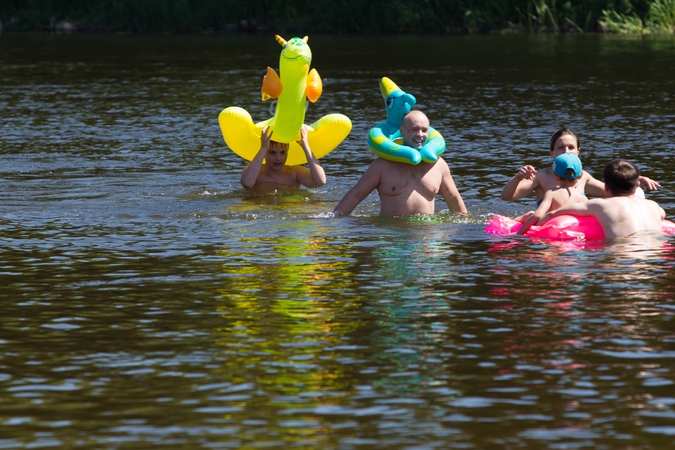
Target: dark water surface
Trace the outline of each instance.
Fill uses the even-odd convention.
[[[396,37],[310,36],[315,66],[324,81],[324,96],[308,110],[308,123],[331,111],[348,115],[354,130],[339,148],[323,159],[328,185],[293,196],[248,197],[238,183],[244,162],[225,147],[216,118],[225,106],[244,106],[257,122],[270,117],[269,106],[258,99],[265,66],[277,67],[280,48],[271,36],[220,37],[0,35],[0,240],[0,448],[183,449],[208,448],[271,448],[670,449],[675,445],[675,249],[672,238],[630,238],[578,245],[489,236],[482,229],[493,214],[516,215],[533,207],[533,199],[509,204],[498,199],[501,188],[523,163],[549,166],[548,139],[556,128],[568,124],[580,135],[584,168],[598,177],[604,163],[618,156],[632,159],[663,188],[647,195],[675,214],[675,75],[675,37],[562,36],[516,37]],[[377,80],[386,75],[416,97],[449,145],[445,156],[472,216],[453,216],[439,197],[436,217],[381,219],[377,196],[372,194],[349,218],[312,218],[332,209],[374,158],[364,143],[368,128],[385,117]]]

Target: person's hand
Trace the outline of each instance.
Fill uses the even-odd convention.
[[[521,168],[517,174],[519,176],[524,179],[530,180],[534,179],[535,176],[537,171],[536,170],[533,166],[529,165],[526,165]]]
[[[305,124],[303,124],[300,129],[300,138],[297,142],[300,146],[304,148],[308,148],[309,147],[308,140],[308,133],[309,127]]]
[[[265,148],[265,150],[269,149],[271,138],[273,134],[273,132],[270,128],[269,126],[265,126],[262,130],[261,135],[261,149]]]
[[[640,186],[644,189],[651,190],[656,190],[660,188],[661,187],[659,183],[647,177],[641,176],[639,178],[639,182]]]

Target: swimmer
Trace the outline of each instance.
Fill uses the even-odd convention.
[[[587,201],[587,197],[580,191],[576,188],[578,181],[583,175],[582,165],[580,159],[574,153],[564,153],[555,158],[552,168],[558,187],[546,191],[543,198],[536,211],[528,213],[514,220],[524,224],[516,233],[523,236],[529,229],[533,225],[537,225],[539,220],[550,210],[555,210],[576,203],[582,203]]]
[[[467,213],[467,209],[451,175],[447,162],[439,157],[435,163],[420,162],[416,165],[396,162],[380,158],[374,160],[356,184],[342,199],[334,210],[334,215],[347,215],[376,188],[380,198],[380,216],[395,216],[417,214],[433,214],[435,210],[435,196],[440,193],[453,213]],[[418,149],[423,146],[427,139],[430,125],[427,117],[422,111],[413,110],[403,118],[400,130],[405,145]]]
[[[297,188],[303,186],[310,188],[317,188],[326,184],[325,172],[310,149],[307,138],[308,132],[307,125],[303,124],[300,131],[301,137],[298,143],[304,152],[307,160],[309,169],[302,166],[286,166],[289,144],[272,141],[273,131],[267,126],[262,129],[260,149],[253,160],[243,170],[240,181],[244,188],[258,190],[275,190],[279,187],[286,187]]]
[[[547,213],[538,224],[543,225],[554,217],[565,214],[569,214],[577,216],[594,216],[602,227],[606,238],[613,238],[627,236],[640,232],[648,232],[662,234],[662,221],[665,217],[665,211],[654,201],[637,197],[635,193],[638,187],[640,174],[636,165],[626,160],[616,159],[607,164],[602,172],[605,183],[606,198],[593,199],[582,203],[575,203]]]

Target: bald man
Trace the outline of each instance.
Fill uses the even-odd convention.
[[[420,162],[417,166],[378,158],[372,163],[357,183],[342,199],[334,210],[335,215],[347,215],[376,188],[380,198],[380,216],[394,216],[418,214],[433,214],[435,210],[435,199],[437,194],[441,195],[453,213],[467,213],[465,205],[452,177],[447,162],[439,157],[435,163]],[[418,110],[413,110],[403,118],[400,130],[405,145],[419,149],[425,144],[428,137],[429,121],[426,115]]]

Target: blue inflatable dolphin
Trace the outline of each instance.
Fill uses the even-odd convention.
[[[444,152],[446,147],[444,139],[438,131],[430,127],[427,140],[421,149],[417,149],[404,145],[400,129],[403,117],[410,112],[416,101],[414,96],[403,91],[389,78],[383,77],[380,82],[380,90],[384,99],[387,116],[387,120],[376,124],[370,131],[367,138],[368,145],[377,156],[393,161],[406,163],[415,165],[422,161],[430,163],[436,162],[439,156]]]

